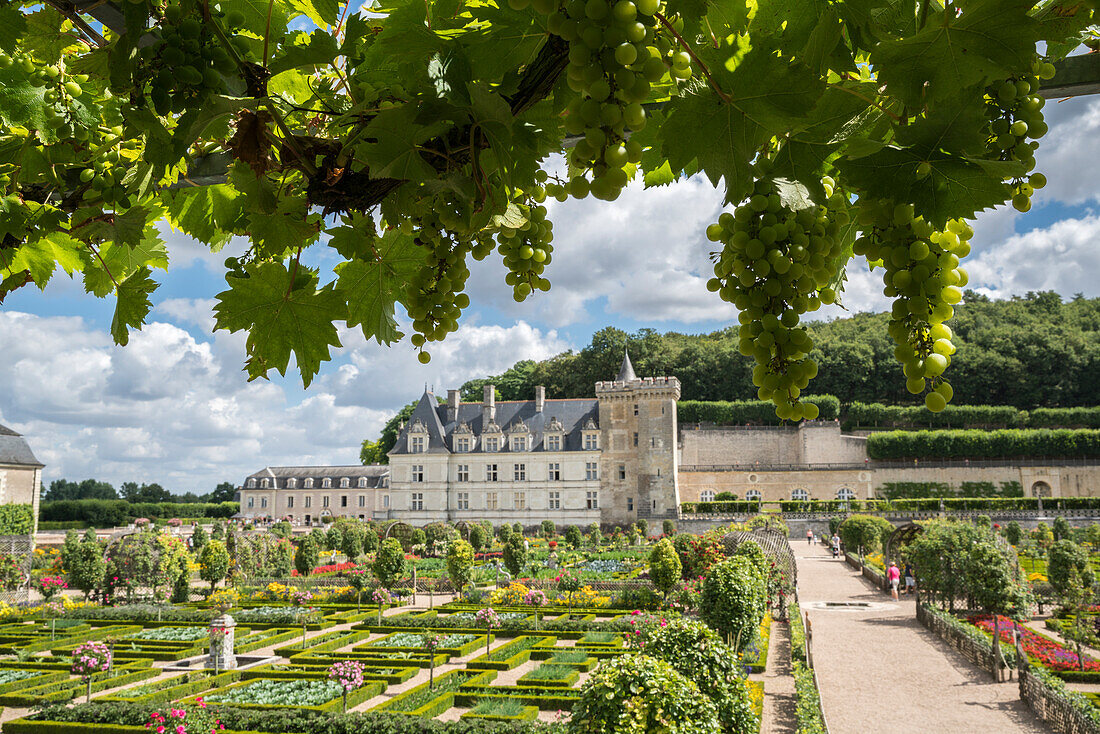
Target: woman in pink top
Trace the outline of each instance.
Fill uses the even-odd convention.
[[[894,562],[891,562],[890,566],[887,570],[886,576],[890,586],[893,600],[898,601],[898,589],[900,577],[900,571]]]

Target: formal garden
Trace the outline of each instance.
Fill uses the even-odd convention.
[[[783,531],[745,526],[725,527],[700,536],[636,526],[614,529],[435,524],[423,529],[342,519],[294,538],[285,523],[257,530],[219,523],[187,533],[169,523],[138,523],[132,532],[104,543],[91,531],[71,531],[62,547],[36,549],[30,579],[35,591],[31,603],[0,606],[0,703],[5,709],[3,732],[204,732],[208,731],[325,732],[480,731],[503,725],[509,731],[760,732],[765,672],[774,624],[783,624],[793,596],[794,565]]]

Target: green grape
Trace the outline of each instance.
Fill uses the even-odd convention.
[[[894,299],[887,331],[895,343],[894,356],[902,366],[907,391],[916,396],[931,387],[925,402],[929,409],[938,412],[951,400],[953,393],[943,377],[956,350],[952,342],[953,332],[944,322],[953,317],[953,305],[963,300],[961,287],[966,281],[966,274],[957,264],[969,251],[973,229],[963,220],[951,220],[943,231],[937,231],[921,217],[915,215],[913,207],[886,200],[862,199],[857,204],[857,219],[861,226],[861,233],[853,248],[854,253],[866,256],[872,268],[883,267],[884,292]]]
[[[986,155],[996,160],[1022,162],[1028,171],[1034,167],[1034,154],[1037,142],[1048,130],[1041,111],[1046,101],[1036,94],[1044,74],[1052,72],[1053,66],[1035,57],[1030,74],[1011,77],[987,87],[985,96],[986,116],[989,121],[986,131]],[[1015,177],[1010,180],[1012,206],[1022,213],[1030,210],[1033,191],[1038,188],[1031,179],[1037,178],[1045,185],[1043,174],[1033,174],[1029,178]]]
[[[836,291],[830,286],[844,262],[843,247],[838,237],[841,221],[847,221],[847,201],[842,193],[832,191],[835,182],[828,181],[828,204],[795,211],[782,205],[771,179],[759,178],[754,181],[753,195],[733,212],[726,212],[707,228],[707,237],[724,245],[722,252],[712,253],[714,277],[708,281],[707,288],[740,309],[739,352],[756,360],[752,381],[759,388],[758,397],[774,402],[777,416],[784,420],[815,419],[819,414],[816,406],[799,401],[799,395],[817,373],[817,364],[807,357],[814,347],[812,339],[800,322],[800,316],[836,299]]]

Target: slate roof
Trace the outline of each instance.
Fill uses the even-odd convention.
[[[42,463],[37,460],[26,441],[20,434],[5,426],[0,425],[0,464],[9,465],[23,465],[33,467],[44,467]]]
[[[274,480],[272,488],[287,488],[286,479],[293,478],[298,480],[295,489],[303,489],[304,479],[311,477],[314,481],[313,489],[322,489],[322,480],[327,477],[332,480],[332,489],[340,489],[340,479],[346,477],[350,480],[350,487],[343,489],[358,489],[358,478],[367,477],[367,488],[375,488],[387,486],[386,481],[389,475],[389,465],[374,464],[373,465],[325,466],[279,467],[267,467],[250,475],[248,479],[268,478]]]
[[[624,382],[637,379],[629,355],[628,351],[624,350],[624,359],[617,377],[615,381],[620,381]]]
[[[507,435],[516,424],[523,422],[531,436],[529,451],[543,450],[545,427],[555,418],[561,423],[565,433],[562,450],[582,450],[582,431],[586,423],[598,424],[598,400],[592,399],[556,399],[545,400],[542,412],[535,412],[535,401],[496,401],[494,423]],[[424,453],[449,453],[453,450],[452,435],[457,427],[465,423],[478,438],[486,432],[483,423],[482,403],[460,403],[456,420],[448,422],[448,406],[439,403],[430,391],[425,391],[389,454],[407,454],[407,438],[410,426],[418,420],[426,427],[429,439]],[[484,453],[480,439],[471,453]]]

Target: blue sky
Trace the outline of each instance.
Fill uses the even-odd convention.
[[[309,390],[303,390],[296,374],[248,383],[242,370],[244,336],[212,331],[211,301],[224,287],[222,260],[242,247],[238,242],[217,255],[165,228],[172,266],[154,274],[162,282],[147,327],[124,348],[113,346],[108,332],[115,302],[85,296],[80,285],[59,274],[44,292],[26,289],[10,295],[0,311],[0,385],[0,422],[26,434],[39,459],[47,464],[46,479],[95,477],[111,481],[157,481],[174,491],[207,491],[221,481],[236,481],[266,465],[357,463],[360,439],[375,436],[387,418],[430,383],[440,393],[471,378],[502,371],[519,359],[544,357],[585,346],[593,332],[609,324],[631,331],[644,327],[698,333],[721,328],[736,319],[733,309],[705,291],[710,248],[702,232],[720,213],[721,196],[704,180],[695,179],[647,192],[633,186],[613,205],[588,199],[549,206],[555,226],[555,258],[548,272],[554,288],[526,303],[515,305],[496,256],[474,264],[467,290],[472,300],[460,330],[432,349],[433,362],[421,366],[407,341],[389,349],[365,341],[356,331],[342,330],[343,345]],[[1050,180],[1026,216],[1005,208],[978,218],[972,253],[965,263],[972,287],[997,298],[1043,289],[1100,297],[1100,218],[1096,213],[1100,182],[1093,174],[1100,152],[1100,99],[1082,98],[1046,105],[1051,130],[1037,154],[1038,167]],[[845,304],[851,312],[883,309],[879,277],[853,261]],[[331,268],[335,261],[318,253],[313,260]]]

